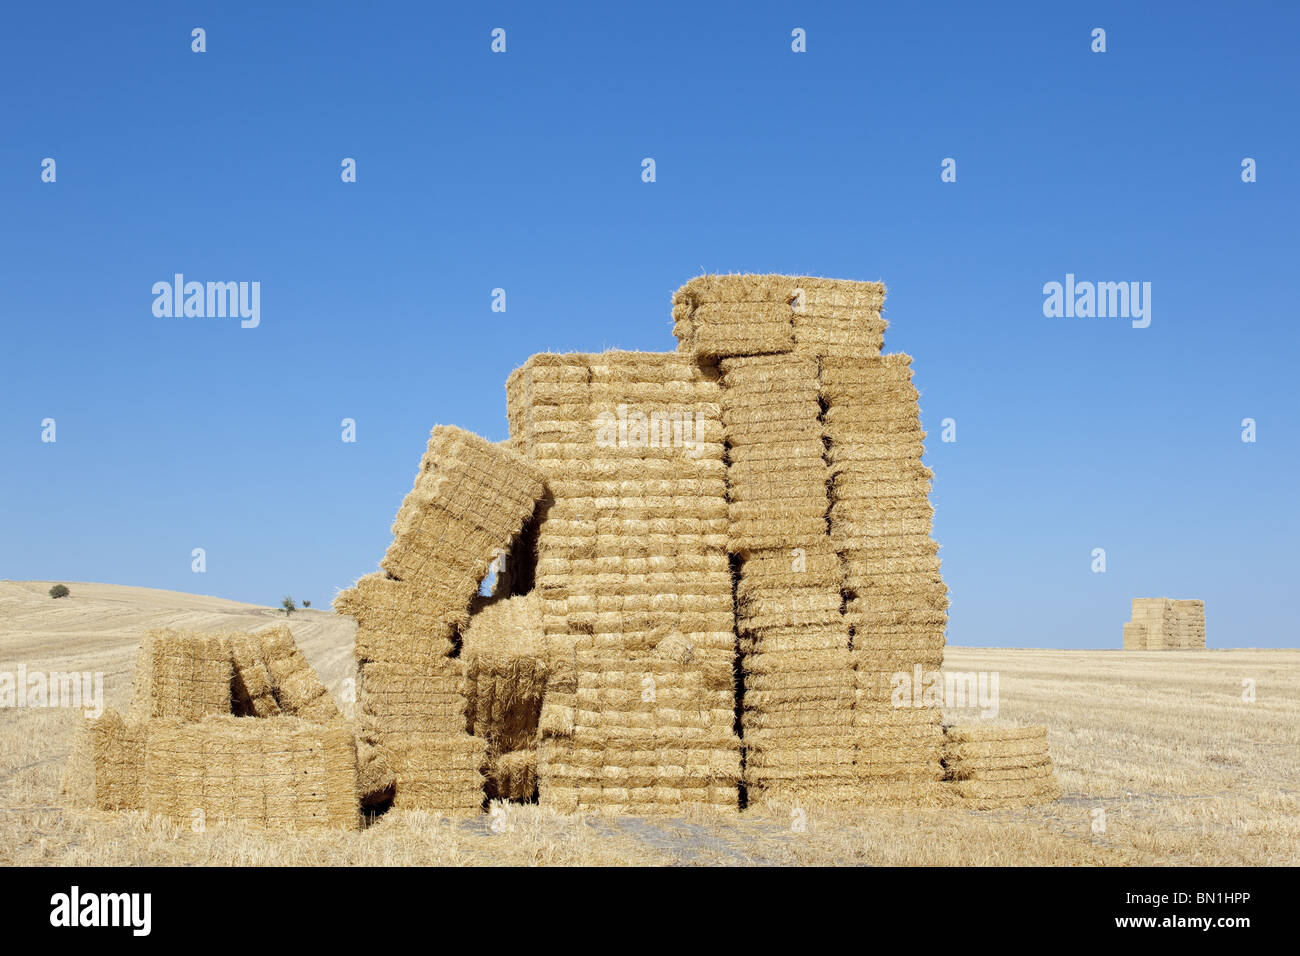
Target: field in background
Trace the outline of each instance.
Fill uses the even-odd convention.
[[[201,834],[141,815],[62,809],[58,783],[81,715],[62,709],[0,709],[0,864],[211,864],[744,864],[1299,864],[1300,856],[1300,650],[1152,652],[948,649],[946,669],[999,673],[1001,718],[1045,724],[1065,797],[1055,805],[1012,811],[873,811],[849,814],[809,806],[793,817],[789,807],[761,808],[730,818],[634,819],[559,816],[533,806],[509,807],[498,815],[455,821],[421,813],[390,812],[362,833],[307,835],[216,826]],[[249,630],[285,619],[279,611],[220,599],[141,588],[68,582],[72,597],[52,601],[48,582],[0,582],[0,671],[102,671],[106,706],[126,710],[139,635],[151,626]],[[352,673],[352,621],[321,610],[299,610],[289,621],[297,641],[337,699]],[[1254,682],[1255,702],[1243,701],[1243,680]],[[974,718],[970,712],[948,715],[963,723]]]

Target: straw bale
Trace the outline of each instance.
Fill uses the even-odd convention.
[[[358,698],[362,739],[369,743],[383,744],[393,737],[417,734],[453,734],[466,732],[466,706],[460,662],[454,659],[432,658],[421,664],[401,662],[368,662],[361,665]]]
[[[133,718],[172,717],[193,720],[212,714],[230,714],[232,707],[232,660],[229,635],[165,629],[149,631],[144,637],[138,656],[130,713]]]
[[[279,625],[255,633],[251,636],[262,643],[262,656],[278,706],[284,713],[320,723],[325,723],[341,717],[339,708],[313,668],[297,646],[288,627]]]
[[[466,815],[480,813],[485,798],[483,769],[486,759],[486,741],[464,733],[454,734],[418,733],[391,739],[386,746],[395,777],[394,808],[415,809],[441,812],[452,815]]]
[[[275,695],[273,682],[268,669],[264,643],[261,638],[252,634],[238,634],[230,636],[233,670],[233,712],[237,715],[265,718],[279,715],[282,711]]]
[[[331,828],[357,829],[360,824],[357,791],[356,742],[349,728],[342,720],[319,725],[291,717],[249,720],[226,716],[187,722],[168,717],[147,723],[143,767],[145,809],[180,823],[191,823],[195,811],[202,811],[208,823],[223,820],[277,827],[304,829]]]
[[[547,642],[542,631],[540,598],[536,593],[476,602],[476,607],[464,635],[460,658],[464,670],[467,726],[469,732],[486,740],[490,756],[516,750],[535,740],[544,695],[551,673]]]
[[[77,794],[81,805],[102,810],[118,810],[141,809],[145,804],[144,782],[142,774],[145,752],[146,723],[125,718],[113,709],[107,707],[98,719],[86,720],[78,744],[89,757],[89,778],[79,783],[84,789]]]
[[[490,763],[486,783],[486,792],[488,799],[528,801],[536,797],[538,786],[538,752],[535,746],[501,754]]]
[[[796,351],[812,354],[879,355],[886,323],[880,316],[885,292],[881,283],[779,275],[704,275],[687,282],[673,297],[674,332],[681,350],[702,359]]]
[[[355,640],[355,655],[358,661],[400,661],[417,662],[433,657],[446,656],[454,651],[455,622],[425,607],[419,587],[378,572],[360,578],[352,587],[336,596],[332,606],[338,613],[355,618],[358,625]]]

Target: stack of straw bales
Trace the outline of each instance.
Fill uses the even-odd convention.
[[[886,324],[881,315],[885,287],[880,283],[778,275],[703,275],[687,283],[673,295],[674,332],[680,349],[700,360],[711,361],[729,357],[800,352],[816,356],[839,354],[860,356],[880,353]]]
[[[741,642],[744,689],[742,723],[746,752],[745,779],[752,796],[792,796],[791,791],[815,789],[821,799],[852,789],[854,756],[853,726],[854,680],[849,627],[842,612],[843,564],[831,545],[827,524],[829,471],[825,460],[816,357],[786,353],[722,358],[723,414],[728,453],[729,547],[737,563],[736,626]]]
[[[227,821],[292,828],[358,828],[355,737],[316,674],[303,657],[286,626],[251,634],[156,631],[146,634],[139,653],[130,715],[126,719],[111,709],[87,724],[88,780],[80,785],[80,795],[92,807],[106,810],[141,809],[182,823]]]
[[[921,462],[925,433],[921,430],[917,391],[911,382],[910,356],[899,354],[855,359],[828,356],[822,360],[821,381],[831,474],[830,536],[845,565],[845,614],[852,628],[857,686],[854,721],[858,739],[857,768],[870,789],[884,796],[908,788],[920,798],[931,796],[941,776],[938,759],[942,740],[940,716],[934,709],[896,708],[890,698],[891,675],[920,667],[927,672],[941,669],[948,594],[939,572],[938,546],[931,537],[933,511],[928,496],[932,474]]]
[[[1145,599],[1132,600],[1132,621],[1125,624],[1123,630],[1123,648],[1134,650],[1203,649],[1205,644],[1204,602],[1199,600],[1174,600],[1165,598]]]
[[[360,666],[359,695],[365,800],[378,803],[391,793],[394,806],[452,812],[472,812],[482,803],[485,741],[468,734],[461,662],[455,658],[460,631],[469,625],[471,605],[492,562],[512,544],[543,494],[542,475],[514,452],[455,427],[434,427],[412,490],[401,504],[392,529],[394,538],[381,564],[383,572],[370,575],[336,598],[334,608],[359,622],[355,648]]]
[[[782,276],[702,276],[676,292],[673,311],[680,350],[721,370],[729,462],[730,548],[738,558],[737,617],[744,673],[743,728],[746,779],[752,796],[802,791],[827,802],[899,797],[932,802],[940,779],[941,722],[937,710],[895,709],[889,697],[891,673],[941,667],[947,600],[931,530],[930,473],[921,463],[923,433],[907,355],[883,356],[882,284]]]
[[[512,442],[545,474],[549,499],[524,556],[535,553],[536,567],[518,573],[535,581],[543,630],[554,669],[548,692],[565,697],[578,694],[583,672],[593,681],[605,670],[651,677],[657,672],[655,650],[668,638],[683,642],[707,710],[734,710],[734,643],[731,576],[727,553],[727,503],[717,374],[679,354],[610,351],[602,354],[537,354],[509,377],[507,395]],[[578,765],[564,751],[598,750],[605,733],[611,748],[619,746],[620,730],[597,722],[579,725],[580,737],[551,736],[539,759],[540,799],[581,807],[624,808],[630,799],[628,784],[616,773],[584,786],[568,786],[568,769]],[[720,753],[685,765],[640,773],[637,800],[660,794],[666,802],[680,791],[711,788],[715,765],[738,759],[738,742],[729,730],[709,745]]]
[[[604,812],[637,814],[680,813],[693,806],[728,812],[736,810],[740,757],[733,731],[734,709],[724,694],[707,687],[707,673],[672,657],[643,657],[622,665],[580,654],[575,695],[561,697],[565,716],[549,715],[540,761],[541,801],[564,812],[590,807]]]
[[[145,796],[144,809],[184,823],[193,822],[195,811],[201,809],[206,820],[225,819],[270,826],[304,829],[327,828],[357,829],[359,820],[356,790],[355,738],[344,722],[317,723],[286,716],[260,720],[223,716],[188,722],[173,718],[151,721],[146,730],[142,784]]]
[[[995,724],[945,727],[943,758],[947,781],[963,799],[981,807],[1018,806],[1052,801],[1060,798],[1060,788],[1055,778],[1049,753],[1045,727]]]

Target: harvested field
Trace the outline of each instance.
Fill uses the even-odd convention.
[[[1181,864],[1300,865],[1300,650],[1150,652],[973,649],[949,646],[944,666],[963,671],[988,670],[1001,674],[1001,720],[1045,725],[1063,800],[1032,808],[980,811],[963,808],[849,810],[802,806],[802,830],[788,807],[758,808],[722,816],[698,808],[652,818],[563,815],[532,805],[508,805],[493,815],[458,818],[394,808],[362,831],[290,832],[244,826],[209,826],[205,834],[141,811],[103,812],[64,809],[58,783],[81,718],[67,709],[0,710],[0,864],[354,865],[933,864],[942,865]],[[72,598],[51,602],[45,594],[51,582],[0,582],[0,669],[89,670],[104,673],[105,704],[125,711],[140,632],[165,627],[231,632],[285,621],[276,611],[218,599],[139,588],[71,583]],[[288,623],[299,646],[349,718],[355,709],[342,701],[343,680],[352,676],[353,621],[314,609],[296,613]],[[1255,702],[1242,701],[1242,680],[1255,683]],[[1105,812],[1105,832],[1092,832],[1097,809]],[[964,712],[948,715],[962,725],[973,719]],[[1097,644],[1114,644],[1112,635],[1098,635]]]

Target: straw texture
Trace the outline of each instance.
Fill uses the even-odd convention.
[[[228,635],[164,629],[146,632],[138,655],[130,713],[133,718],[168,717],[196,720],[206,715],[232,713],[232,657]]]
[[[1026,805],[1054,801],[1060,797],[1060,789],[1055,777],[1049,753],[1045,726],[1020,726],[995,723],[944,728],[943,761],[946,782],[963,800],[982,808]]]
[[[881,315],[885,287],[880,283],[775,275],[704,275],[689,281],[674,294],[672,312],[679,349],[701,360],[799,351],[814,355],[836,354],[879,355],[886,325]]]
[[[412,661],[445,653],[455,631],[468,623],[470,604],[495,557],[508,548],[531,516],[544,488],[542,474],[511,449],[450,426],[434,427],[411,492],[403,500],[392,527],[393,539],[381,563],[383,574],[366,576],[336,598],[334,608],[358,621],[356,652],[359,660]]]
[[[353,732],[341,721],[318,725],[291,716],[252,720],[226,716],[193,721],[155,719],[146,728],[143,767],[144,809],[188,825],[200,810],[206,823],[226,821],[297,829],[360,828],[356,788],[356,756]]]

